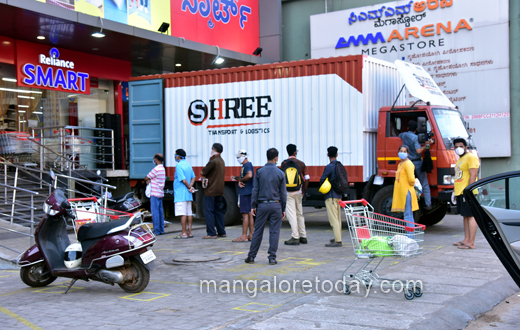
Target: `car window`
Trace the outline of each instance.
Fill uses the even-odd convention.
[[[488,206],[498,208],[516,210],[520,210],[520,177],[515,177],[511,178],[507,178],[484,185],[478,188],[478,197],[479,203],[483,206]]]

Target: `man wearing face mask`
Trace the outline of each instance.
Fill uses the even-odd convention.
[[[185,239],[193,237],[191,232],[193,215],[192,212],[192,206],[193,196],[192,194],[195,190],[193,186],[195,182],[195,175],[191,166],[186,159],[186,152],[182,149],[177,149],[175,153],[175,159],[177,163],[175,168],[174,189],[175,213],[176,216],[181,216],[182,234],[173,238],[178,239]]]
[[[251,241],[254,228],[254,223],[253,216],[250,214],[251,210],[251,196],[253,187],[254,173],[254,169],[252,163],[248,159],[246,150],[239,150],[236,156],[238,163],[242,165],[240,176],[234,176],[230,179],[237,181],[239,186],[239,204],[240,210],[243,220],[243,235],[233,240],[233,242],[244,242]],[[247,233],[249,227],[249,236]]]
[[[164,158],[162,154],[159,153],[154,156],[153,161],[154,166],[155,166],[145,178],[146,183],[151,185],[151,189],[150,200],[152,217],[153,225],[153,230],[156,235],[160,235],[164,234],[164,224],[163,205],[164,189],[166,177],[165,172],[164,166],[162,165]]]
[[[476,182],[478,176],[479,162],[478,158],[472,153],[468,152],[466,139],[458,138],[453,140],[455,151],[460,157],[457,162],[455,168],[455,174],[454,193],[457,198],[457,212],[463,216],[465,236],[464,240],[453,244],[460,249],[475,249],[475,240],[477,228],[477,225],[470,208],[463,196],[463,190],[469,185]]]
[[[423,189],[423,193],[425,204],[425,210],[432,210],[431,201],[431,197],[430,188],[426,172],[421,171],[422,163],[421,155],[425,149],[430,147],[428,146],[433,143],[433,139],[426,142],[425,146],[421,147],[420,143],[418,141],[418,136],[416,135],[417,127],[417,122],[411,119],[408,123],[408,131],[400,134],[399,136],[402,140],[404,145],[406,145],[409,149],[409,153],[408,157],[414,165],[416,170],[417,176],[421,184]]]
[[[223,208],[223,196],[225,185],[225,163],[220,154],[223,152],[223,146],[219,143],[213,143],[209,161],[201,172],[203,180],[207,179],[207,185],[204,191],[204,211],[207,228],[207,235],[201,238],[206,239],[215,239],[218,237],[226,237]]]
[[[252,195],[252,206],[251,215],[257,216],[255,224],[254,232],[248,256],[244,263],[253,264],[261,244],[265,225],[269,220],[269,241],[268,260],[270,265],[277,265],[276,254],[278,248],[279,238],[282,221],[285,217],[285,212],[287,197],[285,178],[284,174],[276,165],[279,153],[276,148],[267,149],[267,158],[268,162],[262,168],[258,169],[254,181]]]

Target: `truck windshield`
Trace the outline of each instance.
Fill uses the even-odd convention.
[[[468,139],[469,135],[463,122],[461,115],[458,111],[442,109],[434,109],[433,112],[438,127],[441,135],[443,139],[450,138],[461,137]]]

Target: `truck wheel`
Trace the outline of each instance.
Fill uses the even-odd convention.
[[[439,222],[443,219],[447,212],[447,203],[441,203],[435,208],[428,213],[423,213],[420,218],[417,222],[424,225],[429,226],[435,225],[435,224]]]
[[[393,197],[393,192],[394,188],[393,184],[388,186],[384,187],[377,192],[374,197],[371,204],[373,205],[375,212],[393,217],[399,218],[403,218],[403,213],[397,213],[391,212]]]
[[[226,186],[224,190],[223,198],[224,208],[223,206],[224,214],[224,223],[226,227],[232,225],[240,220],[240,212],[239,208],[237,204],[238,200],[238,197],[234,189],[228,186]]]

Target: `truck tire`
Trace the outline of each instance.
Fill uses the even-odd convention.
[[[403,219],[404,214],[400,212],[396,213],[391,211],[392,203],[393,199],[393,195],[394,185],[388,185],[377,191],[371,203],[374,208],[374,212],[397,218]],[[418,222],[421,213],[419,209],[418,211],[413,212],[415,222]]]
[[[224,222],[225,226],[229,226],[234,224],[240,220],[240,211],[237,203],[238,201],[238,197],[236,191],[231,186],[226,186],[224,190],[223,200],[224,206],[223,205],[224,215]]]
[[[448,209],[447,203],[441,203],[435,208],[429,212],[425,214],[422,214],[420,218],[417,222],[424,225],[429,226],[435,225],[443,219],[447,212],[447,207]]]

